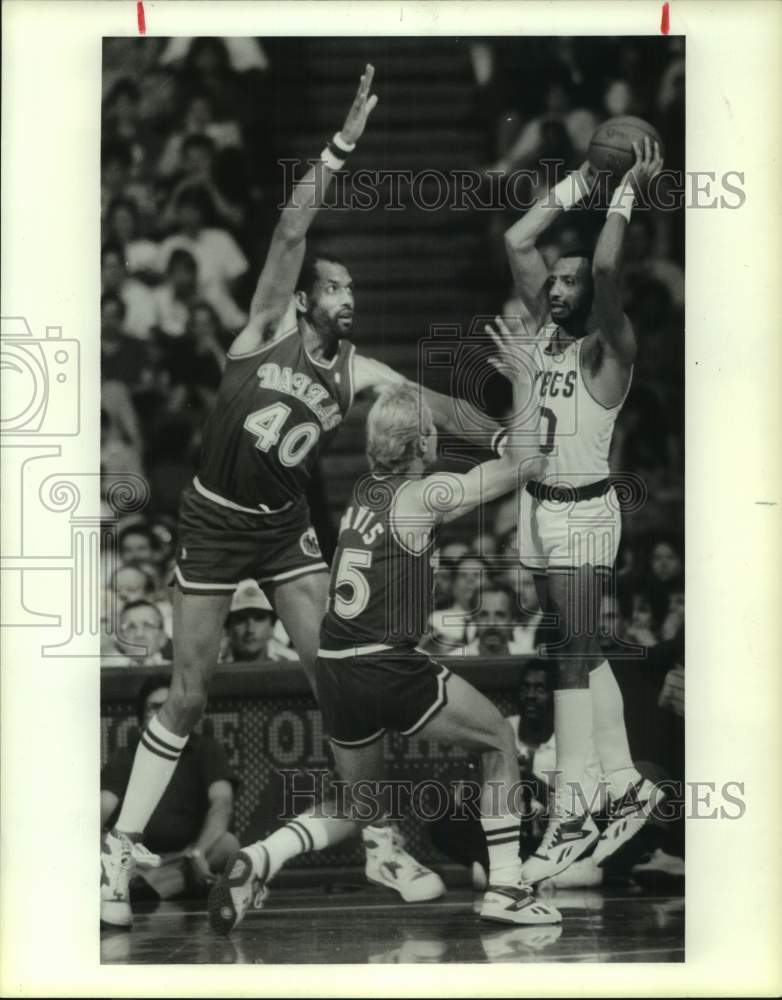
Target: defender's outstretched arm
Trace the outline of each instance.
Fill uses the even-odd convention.
[[[248,324],[235,340],[229,353],[241,354],[256,350],[274,329],[287,310],[299,276],[306,248],[306,235],[317,213],[324,203],[324,197],[334,173],[341,164],[337,156],[324,150],[323,158],[309,170],[295,186],[275,228],[267,256],[252,299]],[[338,137],[345,149],[352,148],[363,133],[369,115],[377,103],[378,97],[370,93],[375,70],[369,63],[360,80],[356,95]]]

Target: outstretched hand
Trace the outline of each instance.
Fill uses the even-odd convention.
[[[636,158],[635,162],[623,179],[623,185],[630,183],[636,192],[641,193],[645,191],[653,177],[659,173],[663,165],[663,159],[657,142],[653,143],[648,137],[644,137],[643,144],[633,142],[632,146]]]
[[[497,349],[496,354],[489,358],[490,363],[502,374],[512,382],[519,381],[528,384],[534,382],[537,366],[535,359],[535,340],[527,337],[523,329],[516,334],[511,331],[502,317],[496,316],[494,321],[496,325],[496,329],[489,324],[485,325],[484,330],[492,339]]]
[[[355,97],[341,130],[341,136],[348,144],[353,144],[360,138],[364,131],[368,117],[379,101],[377,95],[370,93],[374,75],[374,68],[371,64],[367,64],[364,72],[361,77]]]

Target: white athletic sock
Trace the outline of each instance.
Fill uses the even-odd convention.
[[[481,817],[481,822],[486,838],[489,857],[489,885],[518,885],[521,880],[521,861],[519,853],[520,845],[520,818],[509,814],[502,817]]]
[[[136,752],[130,778],[116,825],[118,831],[134,836],[142,834],[152,814],[163,796],[189,737],[170,733],[154,715],[142,733]]]
[[[271,879],[287,862],[301,854],[321,850],[339,843],[356,831],[356,822],[332,817],[316,817],[309,814],[302,814],[264,839],[244,849],[252,859],[256,874],[262,874],[266,866],[266,861],[263,855],[264,850],[268,861],[267,880]]]
[[[621,692],[608,661],[604,660],[590,675],[590,688],[595,747],[604,773],[609,782],[610,797],[619,797],[625,793],[630,785],[638,781],[641,776],[633,765],[624,718],[623,700]]]
[[[558,773],[556,787],[557,791],[556,806],[571,814],[581,814],[585,808],[579,794],[586,795],[584,773],[592,736],[592,704],[589,688],[555,689],[554,696],[554,725],[556,752],[556,765]]]

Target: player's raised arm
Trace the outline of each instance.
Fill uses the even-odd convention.
[[[318,211],[324,203],[324,197],[335,171],[341,169],[345,158],[354,148],[378,99],[371,91],[375,67],[368,64],[360,80],[355,97],[342,128],[322,152],[320,162],[311,167],[295,186],[274,230],[269,250],[252,299],[248,325],[236,339],[229,353],[240,354],[254,350],[274,329],[287,310],[297,282],[305,254],[306,235]]]
[[[643,190],[663,165],[658,145],[645,138],[642,146],[633,142],[636,159],[634,165],[622,179],[614,192],[604,225],[597,242],[593,258],[594,314],[597,325],[596,335],[602,341],[606,357],[613,359],[628,368],[635,360],[636,342],[632,327],[623,309],[620,286],[620,274],[625,236],[637,190]]]
[[[505,431],[500,424],[465,400],[457,399],[424,387],[419,386],[424,400],[431,410],[435,425],[445,433],[475,441],[477,437],[486,447],[492,447]],[[358,394],[371,388],[379,390],[388,385],[395,385],[408,380],[384,363],[356,354],[353,360],[354,393]]]
[[[548,311],[546,289],[548,270],[541,254],[536,247],[537,240],[552,224],[562,212],[575,206],[588,192],[593,182],[594,174],[589,162],[585,162],[579,169],[558,184],[505,232],[505,245],[516,289],[538,329],[544,324]]]
[[[395,507],[394,520],[401,524],[408,518],[408,525],[422,525],[422,516],[430,518],[431,527],[453,520],[474,509],[478,504],[491,501],[543,473],[546,459],[540,453],[538,424],[540,416],[534,393],[535,364],[530,353],[514,336],[501,319],[496,317],[497,329],[486,328],[497,344],[497,355],[493,362],[502,373],[509,377],[513,385],[514,415],[509,425],[505,450],[501,458],[480,464],[466,474],[436,473],[414,482],[400,493]],[[428,529],[421,527],[422,534]]]

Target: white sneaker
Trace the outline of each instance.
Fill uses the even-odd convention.
[[[578,860],[554,877],[551,881],[551,885],[556,889],[590,888],[601,884],[603,879],[603,870],[596,865],[592,856]]]
[[[208,899],[208,911],[210,926],[218,934],[227,935],[241,922],[249,908],[261,910],[269,891],[266,883],[269,867],[268,855],[265,848],[261,848],[260,853],[264,863],[262,872],[256,875],[251,857],[246,851],[242,850],[235,853],[229,858],[223,873],[211,888]]]
[[[641,777],[625,794],[611,801],[609,823],[601,834],[594,852],[595,863],[600,866],[625,843],[638,833],[646,823],[653,807],[664,796],[653,783]]]
[[[531,886],[522,883],[515,886],[489,886],[484,896],[480,912],[481,918],[506,923],[531,925],[536,924],[553,924],[562,922],[562,915],[557,909],[539,900],[535,895]]]
[[[160,857],[150,852],[139,842],[134,843],[124,834],[111,830],[102,836],[101,847],[101,886],[100,919],[102,923],[117,927],[130,927],[132,923],[132,914],[129,896],[129,883],[135,867],[158,867],[161,863]]]
[[[443,895],[446,889],[439,875],[419,864],[401,845],[401,839],[391,826],[385,827],[367,827],[362,830],[362,839],[366,853],[365,875],[368,880],[374,884],[391,888],[398,892],[405,902],[423,902],[433,900]]]
[[[522,870],[524,881],[531,884],[556,876],[588,851],[599,838],[599,832],[595,823],[589,813],[579,816],[568,815],[551,817],[540,845],[532,855],[523,863]]]

